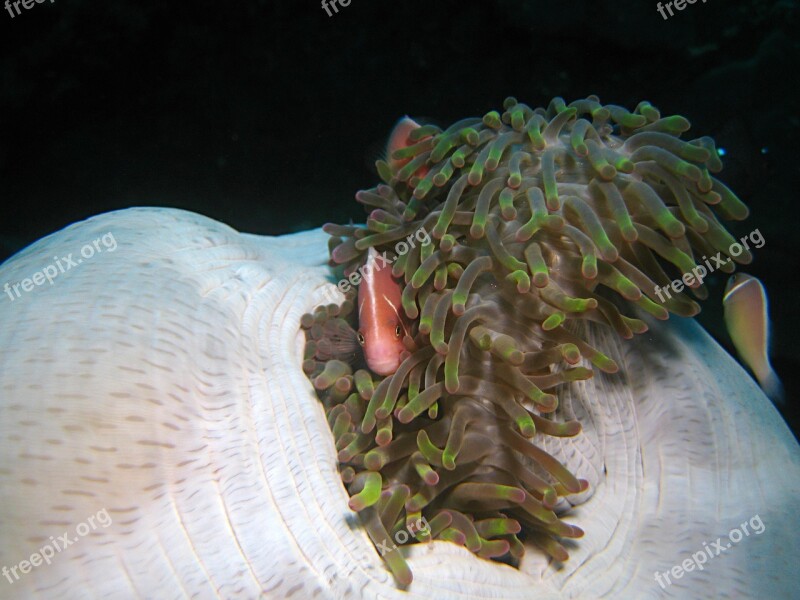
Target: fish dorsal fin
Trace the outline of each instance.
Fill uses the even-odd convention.
[[[410,138],[410,133],[421,126],[418,123],[406,115],[398,121],[389,137],[386,148],[386,160],[394,170],[395,167],[398,163],[403,164],[409,159],[401,160],[394,159],[392,156],[395,151],[405,148],[413,144]]]

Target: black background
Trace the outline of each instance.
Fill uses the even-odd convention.
[[[498,108],[509,94],[532,106],[546,105],[554,95],[569,101],[594,93],[604,102],[633,107],[645,98],[667,114],[682,114],[691,120],[693,136],[711,135],[725,151],[722,179],[752,208],[749,220],[729,227],[740,236],[758,228],[767,241],[746,271],[761,278],[770,293],[774,364],[788,389],[787,419],[797,424],[800,383],[800,314],[797,309],[799,174],[797,145],[800,122],[798,87],[798,2],[698,0],[664,21],[652,0],[565,2],[560,0],[428,1],[355,0],[329,18],[317,1],[157,2],[150,0],[46,0],[14,17],[1,9],[0,174],[0,261],[47,233],[100,212],[141,205],[174,206],[202,213],[249,233],[278,234],[366,217],[352,195],[378,181],[373,166],[395,121],[406,114],[441,125]],[[721,323],[721,295],[727,275],[708,279],[712,294],[699,318],[724,346],[731,348]]]

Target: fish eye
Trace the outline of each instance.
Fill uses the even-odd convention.
[[[401,337],[403,332],[401,325],[397,325],[395,331],[396,337]]]
[[[364,336],[361,332],[357,332],[357,337],[358,343],[362,346],[366,345],[365,344],[365,340]]]

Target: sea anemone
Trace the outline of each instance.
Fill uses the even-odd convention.
[[[558,562],[569,559],[563,540],[583,536],[581,529],[564,521],[565,497],[587,491],[588,484],[540,447],[541,436],[576,436],[581,424],[559,409],[557,386],[594,376],[591,366],[610,375],[618,370],[617,363],[577,335],[581,318],[605,324],[626,339],[647,329],[639,310],[663,320],[671,313],[693,317],[700,306],[684,292],[660,296],[655,291],[717,252],[724,258],[723,272],[752,259],[747,249],[733,257],[728,252],[735,240],[717,219],[745,219],[748,208],[714,175],[722,166],[711,138],[680,139],[690,124],[681,116],[662,117],[653,105],[641,101],[633,112],[591,96],[568,104],[556,97],[547,108],[533,109],[508,97],[502,111],[459,121],[445,130],[429,125],[412,128],[401,147],[376,165],[383,184],[355,195],[370,211],[366,227],[330,225],[332,261],[348,276],[362,264],[368,248],[389,252],[393,275],[403,283],[402,308],[414,325],[405,342],[409,352],[394,374],[380,379],[369,372],[347,342],[356,324],[352,289],[343,305],[327,305],[302,318],[307,337],[305,369],[323,401],[336,444],[342,478],[368,533],[400,585],[407,585],[413,577],[396,544],[441,539],[460,544],[482,557],[517,565],[529,541]],[[392,247],[422,229],[431,234],[431,244],[406,245],[406,252],[392,252]],[[700,276],[685,287],[699,300],[708,296]]]

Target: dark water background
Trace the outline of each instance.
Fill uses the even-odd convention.
[[[46,234],[98,213],[139,205],[171,206],[196,211],[253,234],[279,234],[366,217],[352,195],[378,181],[373,165],[394,122],[406,114],[443,125],[498,108],[509,94],[532,106],[546,105],[554,95],[569,101],[594,93],[603,101],[633,108],[645,98],[667,114],[682,114],[691,120],[693,136],[712,135],[726,152],[721,177],[751,208],[751,218],[729,228],[740,237],[758,228],[767,242],[746,271],[762,279],[770,295],[773,331],[773,363],[786,386],[788,401],[784,413],[796,431],[800,409],[800,313],[797,309],[800,181],[799,9],[797,1],[698,1],[664,21],[652,0],[565,2],[558,0],[444,0],[421,2],[354,0],[329,18],[317,0],[306,1],[170,2],[147,0],[46,0],[14,17],[0,9],[0,261]],[[722,324],[721,297],[727,275],[709,277],[710,296],[699,318],[722,345],[732,349]]]

